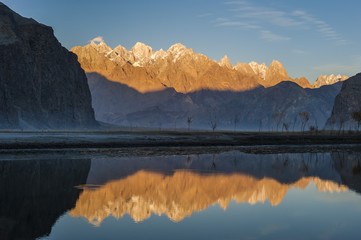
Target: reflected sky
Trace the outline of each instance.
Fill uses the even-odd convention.
[[[361,219],[361,175],[359,171],[361,161],[359,152],[344,151],[321,153],[304,153],[250,154],[235,150],[228,150],[215,153],[203,153],[175,154],[171,152],[160,154],[131,154],[119,156],[115,153],[111,154],[83,155],[61,157],[55,154],[53,158],[39,156],[38,160],[29,160],[29,155],[23,160],[0,160],[0,239],[218,239],[358,239],[361,233],[359,226]]]

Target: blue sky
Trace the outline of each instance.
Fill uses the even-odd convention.
[[[101,35],[109,46],[114,47],[120,44],[129,49],[138,41],[150,45],[154,50],[167,49],[172,45],[179,42],[199,53],[205,54],[212,59],[219,60],[225,55],[229,57],[232,63],[256,61],[260,63],[265,62],[268,66],[273,59],[281,61],[291,77],[298,77],[305,76],[312,82],[321,74],[343,74],[351,76],[361,71],[361,33],[360,29],[361,17],[361,0],[328,1],[330,0],[306,0],[300,1],[278,0],[242,0],[238,1],[224,0],[192,0],[172,1],[154,0],[142,1],[130,0],[126,1],[56,0],[6,0],[2,2],[25,17],[31,17],[40,22],[53,27],[56,36],[63,45],[69,49],[77,45],[86,45],[88,41]]]

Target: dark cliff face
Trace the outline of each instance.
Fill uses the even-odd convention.
[[[21,17],[0,2],[0,128],[18,128],[31,129],[46,128],[65,129],[84,128],[96,126],[93,110],[91,104],[91,97],[85,74],[78,63],[75,55],[62,47],[55,37],[52,28],[38,23],[34,20]]]
[[[333,128],[335,127],[340,128],[340,127],[349,129],[350,128],[355,128],[356,122],[352,120],[352,113],[355,111],[361,111],[361,95],[360,97],[361,89],[361,72],[345,81],[343,83],[340,93],[336,96],[331,116],[327,122],[327,128]]]
[[[59,217],[69,210],[74,207],[81,190],[74,187],[84,184],[87,178],[91,163],[89,159],[44,159],[36,160],[0,161],[0,239],[6,240],[19,239],[35,239],[49,234],[52,227]]]

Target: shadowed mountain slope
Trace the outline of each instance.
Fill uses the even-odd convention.
[[[353,129],[357,126],[356,122],[352,118],[352,113],[356,111],[361,111],[361,95],[360,97],[361,89],[361,72],[343,82],[341,90],[335,99],[331,117],[327,120],[327,127],[330,128],[338,127],[337,128],[344,127]]]
[[[169,88],[155,92],[141,93],[123,84],[111,81],[96,73],[87,73],[89,85],[92,95],[93,106],[95,110],[97,120],[123,126],[137,126],[159,128],[187,128],[187,120],[189,116],[193,120],[189,127],[203,129],[211,129],[210,122],[216,122],[217,129],[268,130],[281,130],[284,123],[289,130],[294,129],[298,130],[301,126],[301,121],[298,114],[303,111],[309,112],[310,118],[307,127],[312,125],[322,128],[331,113],[334,98],[338,93],[341,86],[340,83],[315,89],[305,89],[292,82],[282,82],[275,86],[267,88],[259,87],[252,90],[242,92],[202,90],[186,94],[176,92],[173,88]],[[278,113],[282,114],[279,120],[271,116]]]

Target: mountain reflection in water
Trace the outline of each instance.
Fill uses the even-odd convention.
[[[150,154],[139,150],[138,154],[117,155],[117,153],[88,155],[83,153],[79,156],[59,155],[49,156],[41,160],[31,160],[28,154],[22,161],[19,155],[16,160],[0,160],[0,239],[34,239],[51,234],[55,223],[68,212],[71,217],[81,217],[98,227],[109,215],[119,219],[128,213],[135,222],[146,220],[152,215],[167,215],[171,220],[178,222],[196,212],[204,211],[209,207],[217,204],[224,209],[228,208],[230,201],[241,202],[252,204],[269,202],[273,206],[279,206],[291,188],[303,190],[310,185],[314,185],[318,191],[342,194],[350,190],[359,194],[361,190],[361,158],[359,152],[346,151],[329,153],[290,153],[268,154],[250,154],[235,150],[211,154],[203,153],[192,153],[185,155],[175,155],[171,152],[158,154]]]
[[[217,154],[169,155],[151,157],[147,156],[135,158],[131,157],[99,159],[92,160],[91,168],[86,183],[100,186],[96,188],[84,186],[84,190],[80,195],[75,207],[69,212],[73,217],[85,217],[93,225],[98,225],[107,217],[111,215],[119,219],[128,213],[136,221],[142,221],[150,217],[152,213],[159,215],[166,214],[172,221],[179,221],[214,204],[219,204],[224,210],[233,199],[238,203],[243,202],[254,204],[258,202],[263,203],[268,200],[273,207],[280,204],[289,189],[293,187],[303,189],[312,182],[319,191],[332,193],[345,191],[349,188],[343,184],[344,176],[339,173],[342,168],[346,176],[354,167],[359,165],[360,160],[353,155],[322,153],[267,154],[263,155],[248,154],[237,151],[231,151]],[[354,176],[352,182],[357,182]]]
[[[313,182],[319,191],[337,192],[346,191],[347,187],[334,182],[330,180],[323,180],[317,177],[304,177],[291,184],[283,184],[273,179],[269,178],[258,179],[247,175],[234,173],[229,175],[219,174],[199,174],[187,171],[177,171],[173,174],[169,176],[158,173],[140,171],[126,178],[108,183],[96,190],[85,190],[80,196],[76,204],[75,208],[70,211],[70,214],[75,217],[81,216],[87,218],[93,225],[99,225],[107,216],[112,215],[117,218],[122,218],[124,214],[128,214],[136,221],[141,221],[150,217],[152,213],[159,215],[166,214],[172,221],[179,221],[195,212],[203,210],[212,205],[218,203],[223,209],[227,209],[229,202],[234,199],[237,203],[246,202],[253,204],[259,202],[263,203],[268,199],[272,206],[280,204],[288,190],[293,187],[304,189],[309,183]]]

